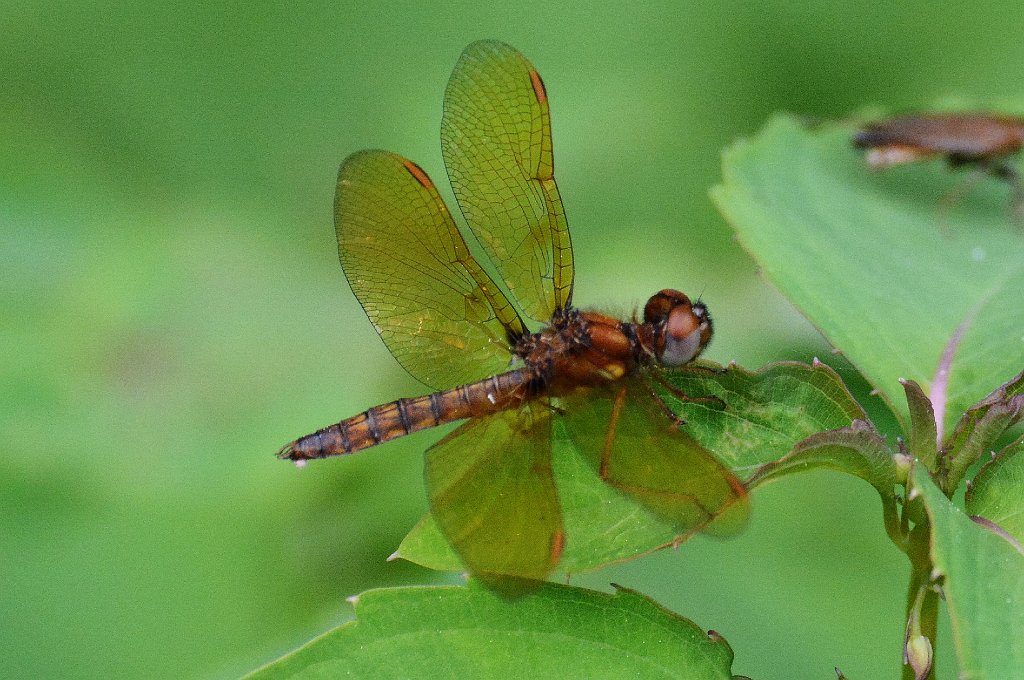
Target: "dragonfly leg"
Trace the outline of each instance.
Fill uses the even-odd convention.
[[[710,375],[725,375],[729,370],[727,366],[715,365],[706,365],[699,363],[692,363],[686,366],[686,371],[701,372]]]
[[[719,397],[713,395],[693,396],[686,393],[670,383],[662,376],[656,372],[652,372],[654,379],[675,397],[681,401],[692,403],[698,403],[710,405],[714,405],[718,410],[725,410],[727,407],[726,403]],[[713,369],[705,367],[696,367],[696,368],[709,371],[716,374],[725,371],[717,371]],[[664,401],[659,398],[659,401]]]
[[[619,418],[626,398],[626,388],[622,387],[617,391],[612,404],[612,408],[606,432],[601,454],[601,458],[598,471],[601,479],[607,482],[609,478],[608,474],[611,455]]]
[[[687,422],[683,417],[676,413],[669,407],[652,386],[648,385],[646,389],[654,401],[661,409],[666,417],[671,421],[673,428],[678,429],[687,424]]]

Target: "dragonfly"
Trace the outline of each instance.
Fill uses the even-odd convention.
[[[958,112],[951,113],[913,114],[893,117],[868,124],[855,134],[852,141],[855,147],[866,150],[866,163],[874,170],[943,156],[951,167],[974,166],[975,172],[968,178],[967,187],[987,173],[1005,181],[1011,186],[1013,212],[1018,219],[1024,218],[1024,184],[1017,169],[1007,159],[1020,151],[1024,143],[1024,117],[1019,117],[979,112]]]
[[[668,288],[647,300],[642,317],[627,321],[573,307],[574,263],[570,233],[554,174],[549,98],[539,73],[521,53],[501,42],[481,40],[464,49],[445,91],[441,133],[443,158],[461,213],[499,280],[492,277],[471,250],[436,187],[421,167],[397,154],[378,149],[349,155],[340,168],[335,203],[335,220],[340,260],[351,289],[391,354],[411,374],[435,392],[376,406],[289,443],[277,456],[298,462],[357,452],[415,432],[458,421],[465,421],[425,453],[425,479],[430,509],[440,529],[471,574],[486,580],[547,578],[558,564],[567,542],[552,465],[554,428],[557,422],[603,481],[670,522],[682,536],[701,530],[728,533],[742,525],[747,513],[747,491],[733,473],[686,433],[655,387],[675,392],[663,371],[693,362],[712,339],[713,323],[705,303]],[[677,394],[680,399],[718,399]]]

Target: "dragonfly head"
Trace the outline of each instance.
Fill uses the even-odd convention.
[[[693,302],[683,293],[672,289],[664,289],[650,298],[644,308],[644,331],[639,334],[646,350],[661,365],[669,367],[681,366],[698,357],[711,339],[713,332],[713,323],[706,306],[701,301]]]

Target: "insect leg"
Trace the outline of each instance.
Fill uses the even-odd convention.
[[[943,235],[948,239],[952,232],[950,228],[950,215],[955,207],[963,201],[966,197],[985,176],[993,172],[987,164],[978,164],[959,182],[943,194],[938,203],[938,217]],[[954,167],[958,165],[951,163]]]
[[[668,419],[672,422],[672,426],[677,429],[687,424],[685,419],[673,411],[669,407],[652,386],[648,384],[646,387],[647,391],[654,401],[660,408]]]
[[[1011,203],[1012,212],[1015,222],[1020,226],[1024,226],[1024,183],[1018,170],[1008,162],[1004,161],[992,166],[990,171],[992,175],[1005,181],[1010,185],[1012,194]]]
[[[609,478],[609,468],[612,450],[619,418],[621,414],[626,394],[625,387],[621,387],[617,392],[614,398],[604,441],[602,448],[601,457],[598,470],[601,479],[607,481]]]
[[[723,410],[728,407],[720,397],[710,395],[695,397],[687,394],[663,378],[655,372],[652,377],[675,397],[681,401],[693,403],[713,404],[715,408]],[[676,430],[687,424],[687,420],[671,409],[665,401],[649,383],[647,388],[650,395],[668,418]],[[715,373],[720,372],[710,368],[706,368],[707,372]]]
[[[655,381],[656,381],[676,398],[684,402],[708,404],[714,404],[719,410],[725,410],[727,407],[726,403],[719,397],[712,395],[694,396],[687,394],[669,382],[661,375],[654,371],[650,372]],[[706,369],[712,372],[719,372],[712,369]]]

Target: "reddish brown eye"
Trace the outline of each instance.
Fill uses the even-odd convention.
[[[663,365],[671,367],[681,366],[691,361],[698,356],[710,338],[710,332],[704,333],[705,329],[711,331],[703,305],[695,308],[688,304],[680,304],[672,309],[664,329],[664,347],[660,360]]]
[[[679,291],[671,289],[664,289],[651,297],[645,306],[644,313],[644,319],[646,323],[654,324],[658,325],[666,322],[672,310],[679,305],[683,305],[690,306],[690,300],[685,294]]]
[[[686,295],[676,290],[664,289],[650,298],[644,309],[644,321],[651,327],[652,339],[650,343],[651,352],[660,364],[671,367],[681,366],[696,358],[710,341],[712,334],[712,323],[705,305],[700,302],[692,303]]]
[[[665,331],[666,337],[680,340],[690,335],[699,328],[701,321],[700,317],[694,313],[693,308],[689,305],[680,304],[671,310],[666,324]]]

